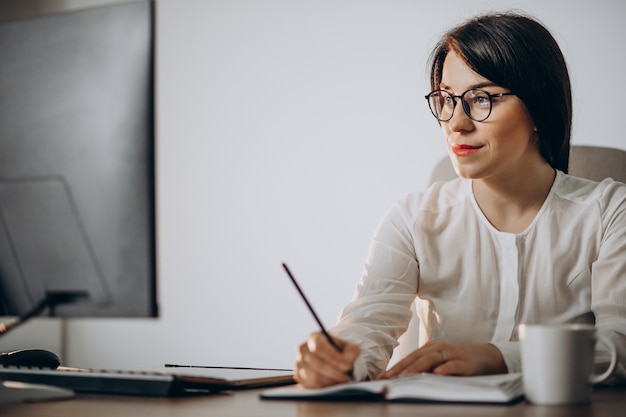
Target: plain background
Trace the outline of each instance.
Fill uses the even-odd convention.
[[[551,30],[566,56],[572,80],[575,112],[572,143],[626,148],[626,138],[622,126],[625,111],[624,54],[626,4],[620,0],[503,1],[329,0],[157,0],[157,124],[159,299],[161,316],[157,319],[67,319],[63,355],[67,365],[96,367],[138,367],[171,363],[292,368],[297,346],[317,327],[280,265],[287,262],[328,328],[334,323],[342,307],[351,299],[374,228],[391,204],[411,191],[425,188],[433,166],[446,155],[442,135],[423,98],[428,91],[427,62],[430,51],[443,32],[473,14],[498,10],[518,10],[535,16]]]

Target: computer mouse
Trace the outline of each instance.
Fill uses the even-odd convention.
[[[60,360],[57,355],[50,351],[41,349],[23,349],[5,353],[0,353],[0,365],[4,366],[35,367],[56,369],[60,364]]]

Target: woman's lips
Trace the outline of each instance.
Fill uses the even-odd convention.
[[[465,144],[461,144],[457,145],[453,145],[452,148],[452,152],[457,156],[467,156],[472,154],[476,152],[481,149],[481,146],[473,146]]]

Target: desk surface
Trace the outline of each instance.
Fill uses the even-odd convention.
[[[157,417],[214,416],[225,417],[232,416],[243,417],[252,416],[293,417],[321,417],[414,416],[427,417],[431,416],[510,417],[623,417],[626,409],[626,387],[614,388],[598,388],[594,393],[591,404],[583,406],[535,406],[522,402],[507,406],[489,405],[359,402],[272,401],[259,399],[260,390],[243,391],[229,394],[181,398],[150,398],[111,396],[80,395],[71,400],[24,404],[10,404],[0,405],[0,416],[23,417],[65,417],[80,416],[99,417],[110,416]]]

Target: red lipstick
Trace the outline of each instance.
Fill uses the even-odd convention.
[[[478,151],[481,147],[479,146],[473,146],[465,144],[461,144],[457,145],[453,145],[452,148],[452,152],[457,156],[467,156],[472,154]]]

